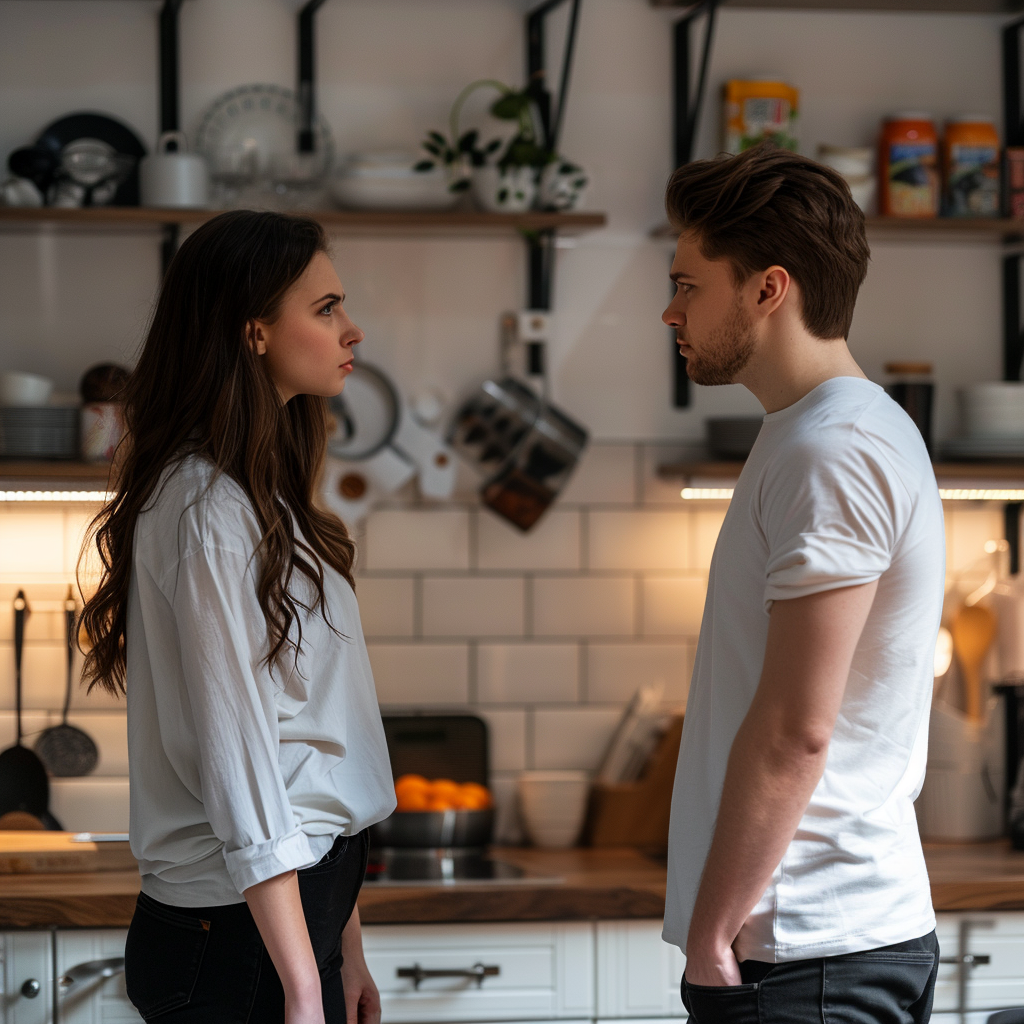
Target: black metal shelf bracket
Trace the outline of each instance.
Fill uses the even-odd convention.
[[[180,13],[183,0],[164,0],[159,17],[159,89],[160,133],[180,130],[180,65],[179,32]],[[180,226],[175,223],[163,224],[161,248],[161,278],[165,275],[170,262],[178,248],[180,237]]]
[[[546,0],[526,15],[526,39],[527,89],[536,106],[539,116],[541,141],[545,149],[556,152],[563,127],[582,0]],[[551,310],[555,259],[555,229],[545,230],[524,233],[528,254],[528,309]],[[557,105],[552,112],[552,97],[547,81],[546,17],[564,3],[571,4],[564,47]]]
[[[1021,329],[1021,253],[1011,253],[1003,256],[1002,294],[1003,304],[1003,379],[1007,381],[1020,381],[1024,351],[1024,336]],[[1004,139],[1007,146],[1024,146],[1024,121],[1022,117],[1021,72],[1021,36],[1024,29],[1024,18],[1018,18],[1005,25],[1002,31],[1002,65],[1004,112]],[[1020,541],[1022,502],[1009,502],[1004,507],[1004,533],[1009,545],[1009,568],[1012,575],[1020,570]]]
[[[705,0],[690,9],[687,14],[676,22],[673,29],[673,68],[674,100],[673,123],[673,151],[676,168],[692,161],[706,87],[713,43],[717,10],[721,0]],[[690,383],[686,369],[686,360],[679,352],[677,340],[673,331],[671,342],[672,380],[672,399],[674,408],[684,408],[690,405]],[[704,18],[704,31],[696,83],[693,82],[692,41],[696,22]]]
[[[312,153],[315,147],[315,139],[313,128],[316,111],[315,106],[315,14],[326,0],[308,0],[299,11],[298,20],[298,99],[300,110],[300,124],[298,136],[298,153]]]

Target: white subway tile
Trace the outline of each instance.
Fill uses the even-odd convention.
[[[715,547],[728,506],[727,503],[716,502],[708,506],[701,503],[701,507],[693,510],[689,515],[693,548],[693,567],[706,571],[710,568],[711,562]]]
[[[33,747],[39,734],[50,724],[48,713],[44,711],[23,711],[22,716],[23,744],[29,747]],[[17,734],[16,714],[12,711],[0,711],[0,750],[5,749],[16,742]]]
[[[23,650],[22,677],[23,708],[46,709],[62,707],[65,693],[66,657],[64,645],[58,642],[36,642],[26,644]],[[15,681],[14,648],[12,643],[2,643],[0,647],[0,708],[11,709],[15,707]],[[78,677],[77,673],[74,677],[76,690]]]
[[[970,507],[959,505],[956,509],[952,527],[952,548],[950,562],[946,568],[948,572],[961,572],[969,569],[982,559],[986,559],[986,566],[980,567],[983,572],[992,559],[983,551],[986,541],[1002,539],[1004,531],[1003,517],[1000,507],[987,504],[980,507]]]
[[[589,515],[589,566],[591,570],[613,569],[636,570],[684,569],[690,567],[690,516],[681,508],[677,511],[592,511]]]
[[[0,574],[9,582],[16,582],[12,577],[21,574],[28,578],[44,574],[63,574],[65,570],[64,547],[64,513],[56,508],[36,511],[0,511]]]
[[[694,647],[689,644],[648,643],[626,644],[590,644],[587,653],[587,699],[595,703],[628,701],[640,686],[660,684],[664,687],[663,701],[675,704],[685,703],[693,669]]]
[[[127,778],[84,778],[51,779],[50,810],[66,831],[127,832],[129,815],[129,786]]]
[[[368,647],[379,702],[383,705],[461,704],[468,701],[468,648],[461,644],[387,644],[371,643]]]
[[[635,626],[635,586],[632,578],[575,577],[571,578],[538,578],[533,581],[533,633],[537,636],[617,636],[633,635]]]
[[[83,588],[89,590],[98,585],[102,569],[98,551],[87,533],[98,508],[86,509],[67,508],[64,514],[64,572],[72,579],[78,574]],[[88,538],[88,548],[84,551],[85,557],[80,560]]]
[[[697,637],[699,633],[707,587],[707,579],[702,577],[652,578],[643,580],[643,632],[645,636],[678,635]]]
[[[356,591],[363,631],[365,636],[394,637],[408,637],[414,634],[414,580],[407,578],[372,578],[362,577],[357,580]]]
[[[526,712],[521,710],[485,710],[474,708],[474,712],[486,721],[488,726],[490,767],[494,771],[520,771],[526,768]]]
[[[494,839],[497,844],[511,846],[521,845],[525,839],[519,813],[517,791],[518,772],[491,773],[490,786],[496,812],[495,819]]]
[[[575,644],[523,643],[519,644],[481,644],[477,651],[477,699],[483,703],[533,703],[572,702],[578,699],[579,649]]]
[[[469,512],[464,510],[384,509],[373,512],[368,518],[362,568],[370,570],[457,570],[469,568]]]
[[[426,636],[446,637],[463,636],[522,636],[524,629],[524,581],[520,578],[428,578],[423,581],[423,631]]]
[[[486,510],[482,510],[478,519],[478,567],[483,570],[572,570],[580,567],[580,524],[578,511],[556,509],[549,511],[530,532],[524,533]]]
[[[695,459],[695,449],[692,445],[689,449],[676,445],[648,445],[643,445],[641,485],[641,500],[643,504],[662,504],[679,508],[684,504],[680,494],[683,484],[682,478],[665,479],[659,476],[658,470],[661,466]]]
[[[630,444],[609,444],[593,443],[585,450],[578,465],[559,499],[560,502],[574,504],[601,504],[606,503],[633,504],[636,499],[635,446]]]
[[[535,710],[534,717],[533,767],[538,769],[595,771],[599,765],[621,714],[619,709],[582,708],[562,710]]]
[[[65,636],[64,603],[67,592],[67,584],[58,582],[48,583],[35,582],[22,586],[15,583],[0,583],[0,641],[13,641],[14,616],[13,603],[18,590],[24,591],[29,611],[25,621],[25,641],[63,641]]]

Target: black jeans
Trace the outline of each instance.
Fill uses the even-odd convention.
[[[200,908],[173,907],[140,893],[124,949],[127,995],[145,1020],[168,1024],[284,1024],[284,991],[246,903]],[[345,1024],[346,1016],[341,972],[341,934],[354,908],[365,871],[369,838],[365,831],[353,837],[339,837],[327,855],[315,865],[298,872],[301,901],[321,980],[326,1024]]]
[[[925,936],[872,950],[830,957],[773,964],[749,959],[740,963],[742,985],[720,987],[696,986],[682,980],[680,994],[694,1024],[927,1024],[931,1016],[933,994],[938,967],[939,949],[934,931]]]

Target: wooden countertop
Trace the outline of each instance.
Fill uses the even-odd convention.
[[[374,888],[371,883],[364,887],[358,901],[363,922],[374,924],[476,922],[484,921],[661,918],[665,892],[665,865],[627,849],[548,851],[504,847],[494,851],[495,856],[537,875],[560,877],[559,883],[539,881],[511,884],[485,884],[452,887],[404,886]],[[38,927],[126,927],[130,921],[139,884],[138,874],[126,870],[67,874],[0,875],[0,929]],[[1007,842],[975,844],[928,844],[925,849],[936,911],[1024,910],[1024,852],[1012,851]]]

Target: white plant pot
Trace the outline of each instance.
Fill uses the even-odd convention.
[[[541,176],[540,185],[540,199],[542,208],[568,211],[577,208],[582,202],[588,182],[588,177],[582,169],[562,160],[556,160],[545,168]]]
[[[503,171],[495,166],[490,165],[473,169],[473,190],[477,200],[484,209],[494,212],[519,213],[530,210],[537,192],[535,177],[535,169],[531,167],[513,167]]]

